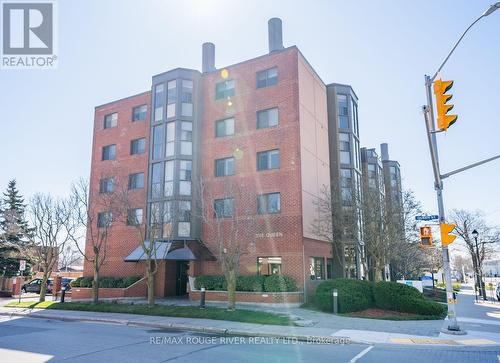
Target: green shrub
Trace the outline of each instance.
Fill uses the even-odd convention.
[[[99,280],[99,288],[125,288],[131,285],[137,281],[142,277],[139,276],[131,276],[127,277],[101,277]],[[90,288],[92,287],[93,277],[79,277],[71,282],[71,287],[77,287]]]
[[[83,287],[84,288],[88,287],[92,287],[92,285],[93,277],[82,277],[82,279],[80,281],[79,287]]]
[[[201,275],[203,276],[198,276],[195,281],[195,287],[200,290],[203,286],[206,290],[210,290],[223,291],[227,290],[227,284],[225,280],[224,276],[218,275]]]
[[[340,313],[344,313],[364,310],[373,306],[373,285],[371,282],[354,279],[349,279],[339,278],[332,280],[324,281],[317,286],[315,296],[315,300],[316,304],[321,310],[331,312],[332,310],[332,293],[333,289],[338,289],[338,310]]]
[[[410,286],[404,284],[391,282],[380,282],[375,285],[374,290],[375,305],[379,308],[389,310],[411,313],[421,315],[444,316],[447,310],[447,306],[427,299],[416,289]]]
[[[297,290],[296,284],[294,279],[288,276],[280,275],[271,275],[264,278],[264,291],[269,292],[292,292]]]
[[[70,284],[71,287],[80,287],[80,283],[83,278],[84,277],[79,277],[76,279],[71,281]]]
[[[264,291],[264,276],[257,275],[254,275],[250,276],[239,276],[237,277],[236,286],[236,290],[239,291],[260,292]]]
[[[118,285],[118,287],[125,288],[130,286],[141,279],[141,277],[139,276],[130,276],[122,279],[122,280]]]

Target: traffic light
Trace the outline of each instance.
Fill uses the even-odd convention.
[[[455,229],[456,225],[452,224],[448,224],[442,223],[441,225],[440,223],[441,242],[443,246],[446,246],[452,243],[453,243],[457,236],[449,234]]]
[[[445,131],[453,124],[455,123],[458,117],[457,115],[446,115],[455,106],[446,103],[452,98],[452,94],[445,94],[452,88],[454,81],[443,81],[440,79],[434,82],[434,93],[436,97],[437,119],[438,129]]]
[[[423,226],[425,227],[420,227],[420,241],[421,246],[431,247],[433,245],[432,242],[432,232],[431,227],[427,226]]]

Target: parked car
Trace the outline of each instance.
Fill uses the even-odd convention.
[[[497,282],[496,291],[496,296],[498,301],[500,301],[500,281],[498,284]]]
[[[69,284],[74,280],[70,278],[62,278],[61,281],[61,288],[63,287],[67,288],[64,290],[69,291],[71,289],[71,285]]]
[[[23,285],[21,289],[23,293],[31,292],[38,293],[39,295],[40,292],[43,279],[39,278],[37,278]],[[47,281],[47,287],[46,292],[48,293],[52,293],[53,282],[52,278]]]

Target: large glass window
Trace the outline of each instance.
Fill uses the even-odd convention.
[[[154,112],[154,120],[157,121],[161,121],[163,118],[163,110],[165,99],[165,95],[164,84],[157,84],[155,88]]]
[[[97,222],[97,226],[100,228],[111,227],[112,223],[112,213],[110,212],[99,212],[98,215]]]
[[[166,150],[166,156],[169,157],[174,155],[175,147],[175,122],[169,122],[168,124],[167,122]]]
[[[112,193],[114,189],[114,178],[104,178],[100,180],[100,185],[99,192],[102,193]]]
[[[181,154],[184,155],[192,155],[192,122],[184,121],[182,122],[181,123]]]
[[[234,134],[234,118],[227,118],[229,119],[220,120],[216,122],[216,137],[222,137],[229,136]]]
[[[147,116],[147,105],[139,105],[141,106],[134,107],[133,110],[132,121],[138,121],[145,120]]]
[[[144,173],[142,172],[138,173],[131,174],[129,175],[129,179],[128,188],[131,189],[139,189],[144,188]]]
[[[278,71],[276,67],[274,67],[257,73],[257,88],[259,88],[271,86],[277,84],[278,80]]]
[[[346,133],[339,133],[339,139],[340,159],[340,163],[343,164],[350,164],[351,162],[350,141],[350,135]]]
[[[214,216],[217,218],[230,218],[234,216],[234,198],[227,198],[223,199],[216,199],[214,202]]]
[[[278,118],[278,108],[272,108],[270,109],[262,110],[257,112],[257,127],[258,129],[271,127],[276,126],[277,126],[279,121]]]
[[[310,279],[313,280],[323,280],[324,278],[324,258],[320,257],[311,257],[310,260]]]
[[[131,141],[131,145],[130,150],[131,155],[138,154],[143,154],[145,151],[145,138],[138,138],[140,139],[135,139]]]
[[[193,116],[193,81],[191,80],[182,80],[181,104],[181,115],[190,117]]]
[[[258,195],[258,214],[273,214],[280,213],[280,193],[270,193],[266,194]]]
[[[188,160],[182,160],[180,161],[179,190],[179,194],[182,195],[191,195],[191,182],[192,166],[192,162]]]
[[[153,199],[160,198],[163,196],[163,192],[162,188],[163,186],[164,172],[164,163],[162,162],[160,163],[156,163],[152,164],[151,185],[151,196]]]
[[[165,176],[164,191],[164,195],[165,197],[169,197],[173,195],[173,190],[174,170],[174,162],[175,161],[172,160],[165,162]]]
[[[262,170],[279,169],[280,165],[280,161],[279,150],[269,150],[271,151],[266,151],[257,153],[257,168],[260,172]]]
[[[328,279],[332,279],[333,277],[333,259],[331,258],[327,258],[326,273],[327,273],[326,278]]]
[[[338,112],[339,122],[339,128],[344,129],[349,129],[349,125],[348,106],[348,100],[347,95],[343,94],[338,94],[337,97]]]
[[[352,179],[352,170],[343,168],[341,170],[340,168],[341,178],[341,195],[342,205],[347,206],[351,205],[352,201],[352,192],[353,188]]]
[[[234,174],[234,159],[235,158],[231,157],[229,158],[219,159],[215,161],[215,177],[235,175]]]
[[[105,116],[104,121],[104,129],[116,127],[117,125],[118,114],[117,113],[113,113]]]
[[[153,131],[153,160],[163,159],[164,155],[165,135],[165,127],[163,124],[161,125],[154,126]]]
[[[108,145],[103,147],[102,150],[102,160],[115,160],[116,156],[116,145],[112,144],[114,145]]]
[[[167,118],[170,118],[175,117],[176,113],[176,107],[177,93],[176,80],[172,80],[167,83]]]
[[[133,209],[129,209],[127,212],[127,225],[138,225],[142,224],[143,216],[143,209],[141,208],[135,208]]]
[[[266,276],[268,275],[281,274],[282,268],[282,257],[258,257],[257,262],[257,274],[260,275]]]
[[[216,100],[221,99],[227,98],[231,97],[235,95],[235,81],[233,80],[227,80],[216,84]]]
[[[179,237],[190,237],[190,231],[191,209],[191,201],[178,201],[179,208],[178,223],[178,233],[177,233]]]

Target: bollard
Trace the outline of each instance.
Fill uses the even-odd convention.
[[[333,314],[337,315],[338,313],[338,291],[337,289],[333,289],[332,293],[333,299]]]
[[[61,289],[61,297],[60,302],[63,303],[64,303],[65,299],[65,296],[66,288],[64,285]]]
[[[200,308],[203,309],[205,308],[205,288],[203,287],[202,286],[201,291],[200,304]]]

